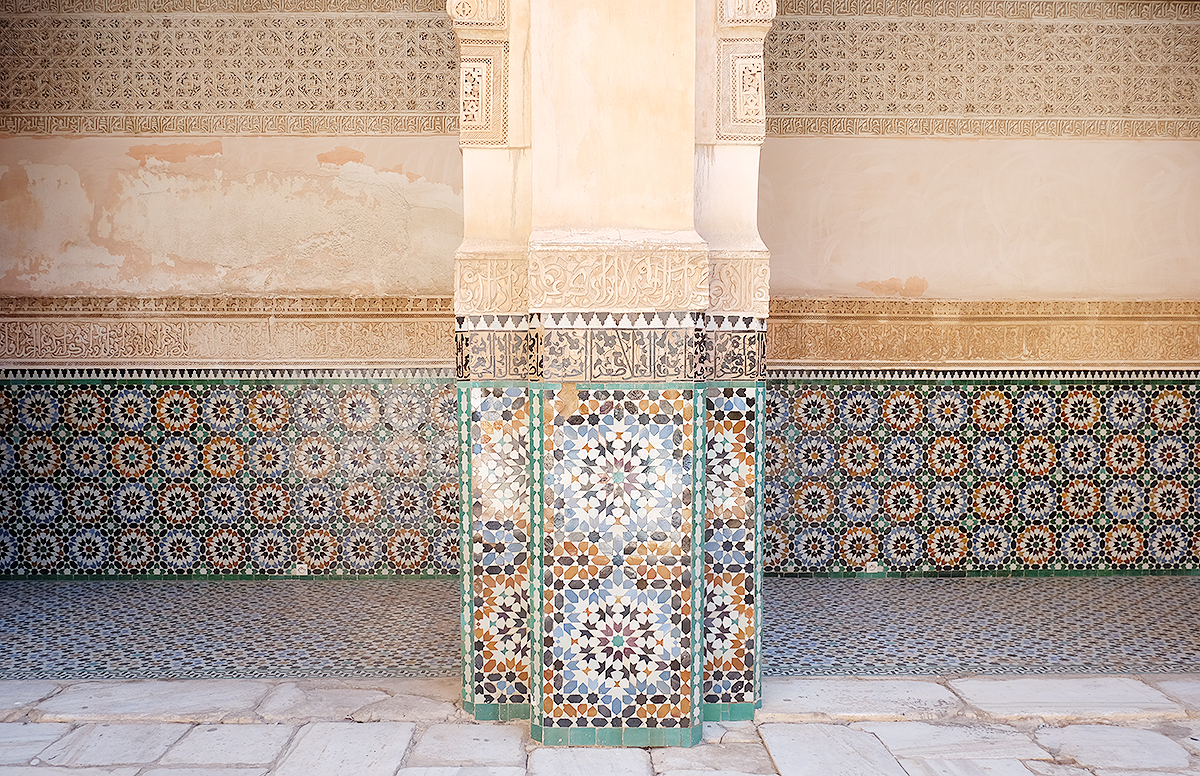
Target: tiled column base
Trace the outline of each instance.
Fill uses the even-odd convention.
[[[535,626],[535,672],[540,678],[534,692],[536,712],[531,731],[534,739],[551,745],[689,746],[700,741],[702,568],[704,409],[703,389],[691,384],[547,384],[543,392],[541,454],[544,478],[542,512],[535,520],[535,599],[541,607]]]

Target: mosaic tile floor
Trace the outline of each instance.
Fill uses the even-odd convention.
[[[458,579],[402,580],[168,581],[77,582],[23,581],[0,582],[0,678],[68,678],[429,676],[450,675],[458,670],[459,636]]]
[[[458,583],[454,580],[312,580],[304,581],[252,581],[0,582],[0,678],[113,678],[255,676],[413,676],[454,675],[458,659]],[[765,579],[764,673],[768,675],[908,674],[1133,673],[1200,672],[1200,577],[1113,577],[1109,578],[837,579]]]
[[[1159,577],[823,579],[767,578],[764,584],[764,675],[900,674],[1165,673],[1200,672],[1200,577]]]

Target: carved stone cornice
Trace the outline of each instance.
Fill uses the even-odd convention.
[[[0,297],[0,367],[142,366],[163,367],[216,365],[244,367],[273,366],[448,366],[454,363],[452,299],[445,297],[404,298],[246,297],[76,297],[58,298]]]
[[[921,368],[946,366],[1047,367],[1193,367],[1200,363],[1200,301],[1180,300],[1142,301],[1011,301],[889,300],[844,298],[840,299],[777,299],[771,301],[767,332],[767,362],[773,367],[802,366],[897,366]]]

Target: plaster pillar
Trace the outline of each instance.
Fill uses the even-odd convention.
[[[769,254],[757,231],[759,153],[765,134],[765,111],[763,43],[776,12],[775,0],[698,0],[696,38],[695,226],[709,248],[709,302],[705,314],[711,369],[706,389],[707,455],[707,500],[705,524],[704,719],[750,720],[761,701],[761,619],[763,500],[765,427],[763,423],[765,326],[769,302]]]
[[[766,252],[756,230],[757,144],[737,131],[762,130],[761,34],[757,76],[721,87],[730,57],[718,33],[748,34],[710,0],[572,0],[451,0],[449,7],[461,45],[465,237],[456,259],[463,555],[464,707],[482,719],[530,717],[532,737],[547,744],[660,746],[697,744],[703,719],[748,719],[758,701],[760,549],[762,360]],[[723,100],[740,104],[728,113],[742,123],[720,123]],[[735,50],[753,56],[753,46],[736,37]]]

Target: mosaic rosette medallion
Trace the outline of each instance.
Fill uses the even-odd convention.
[[[852,575],[863,573],[914,574],[1194,573],[1200,566],[1200,483],[1194,373],[979,374],[931,375],[810,373],[806,376],[768,382],[765,507],[766,572],[787,574]]]
[[[541,584],[536,586],[540,681],[535,694],[534,737],[548,743],[595,743],[655,745],[693,743],[700,728],[702,663],[701,654],[703,472],[703,392],[690,385],[639,387],[626,385],[544,390],[542,443],[543,500],[534,543],[540,554]]]
[[[425,373],[395,371],[353,378],[303,372],[272,375],[197,373],[187,376],[122,375],[9,377],[0,384],[0,573],[9,579],[33,575],[82,578],[124,576],[178,577],[447,575],[457,573],[457,447],[443,440],[454,428],[455,390],[450,375],[429,369]]]

